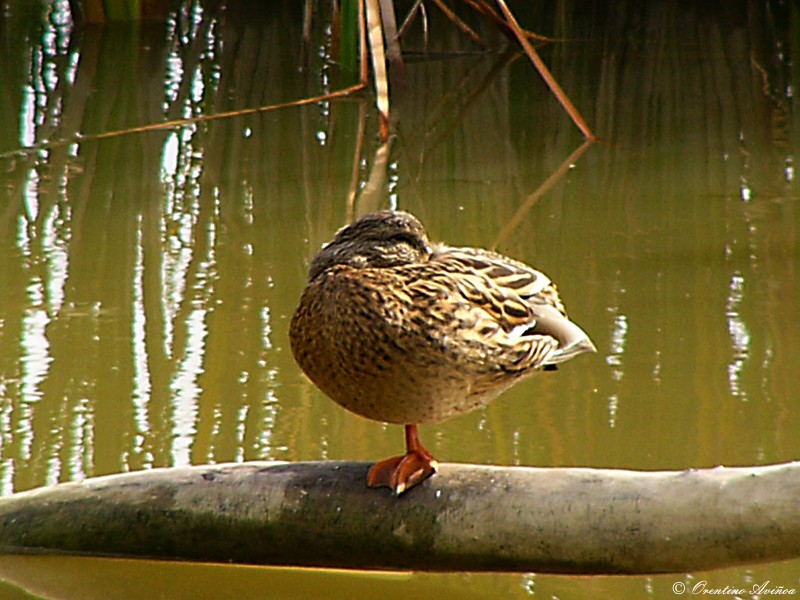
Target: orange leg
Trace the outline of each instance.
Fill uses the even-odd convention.
[[[388,458],[377,463],[370,469],[367,480],[368,487],[390,487],[398,496],[407,490],[423,481],[435,473],[438,468],[438,463],[420,441],[417,425],[410,424],[405,426],[406,446],[407,450],[405,455]]]

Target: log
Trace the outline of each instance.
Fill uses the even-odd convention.
[[[59,484],[0,498],[0,553],[41,552],[274,565],[431,571],[506,571],[575,574],[638,574],[694,571],[800,557],[800,462],[768,466],[649,472],[579,468],[537,468],[442,464],[437,475],[397,498],[387,489],[368,489],[364,483],[369,463],[337,462],[278,463],[253,462],[150,470]]]

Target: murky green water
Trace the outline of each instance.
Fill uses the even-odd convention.
[[[192,3],[165,24],[77,29],[56,9],[43,21],[17,17],[0,24],[0,494],[96,475],[163,466],[255,459],[379,459],[402,448],[402,429],[363,420],[339,408],[306,382],[291,358],[286,331],[312,255],[349,218],[351,201],[397,205],[418,215],[436,240],[495,248],[538,266],[556,280],[573,318],[592,335],[600,352],[518,385],[485,410],[422,431],[423,439],[441,461],[663,469],[784,462],[800,457],[799,328],[800,209],[795,160],[796,10],[733,2],[719,10],[625,2],[587,12],[561,3],[522,20],[532,29],[571,41],[542,47],[542,55],[603,142],[582,149],[580,135],[525,59],[480,53],[430,7],[431,47],[407,62],[405,93],[394,98],[398,132],[385,158],[378,152],[376,115],[369,96],[145,132],[97,136],[153,123],[284,102],[337,89],[347,83],[327,60],[333,43],[323,10],[314,21],[310,46],[303,46],[300,2],[204,10]],[[58,590],[62,597],[351,597],[352,584],[366,597],[624,597],[672,598],[675,581],[747,588],[762,582],[800,588],[800,563],[794,562],[683,576],[582,578],[529,575],[369,575],[115,561],[31,558],[0,563],[0,569],[38,581],[36,594]],[[406,49],[423,51],[419,28],[409,34]],[[0,582],[0,595],[24,596]]]

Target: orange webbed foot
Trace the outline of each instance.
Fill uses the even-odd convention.
[[[395,495],[399,495],[436,473],[439,464],[432,456],[414,452],[409,452],[404,455],[388,458],[377,463],[370,469],[367,482],[369,487],[389,487],[394,491]]]
[[[368,487],[389,487],[398,496],[436,473],[438,469],[438,463],[427,449],[423,447],[419,439],[416,425],[406,425],[406,441],[407,451],[405,455],[388,458],[377,463],[369,470],[367,481]]]

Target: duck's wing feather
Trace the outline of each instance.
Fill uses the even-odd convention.
[[[564,361],[582,352],[595,349],[585,332],[569,320],[555,286],[545,274],[525,264],[492,252],[478,249],[441,247],[436,249],[430,263],[440,279],[446,280],[458,293],[459,301],[453,304],[453,314],[461,325],[460,335],[490,349],[495,360],[505,363],[504,368],[525,370]]]

